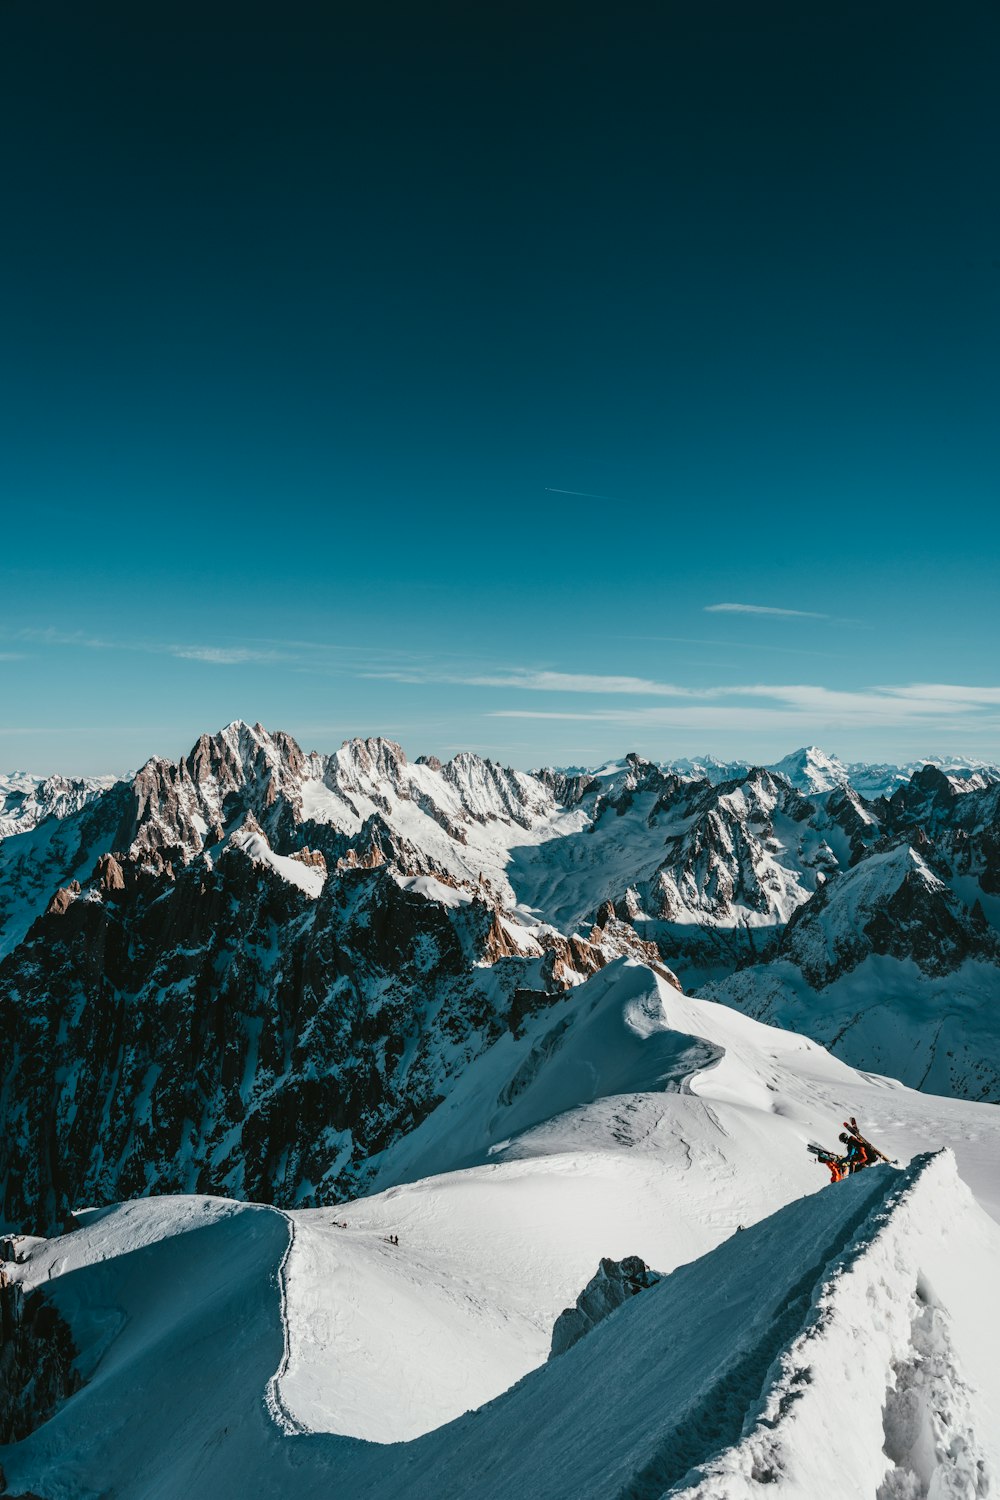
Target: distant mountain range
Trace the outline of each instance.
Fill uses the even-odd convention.
[[[858,762],[845,763],[814,745],[794,751],[779,761],[764,765],[763,769],[782,777],[798,790],[810,795],[828,792],[840,786],[849,786],[869,798],[889,796],[926,765],[932,765],[963,789],[975,789],[1000,781],[1000,765],[973,759],[946,757],[931,757],[903,764]],[[744,760],[722,761],[711,755],[694,759],[682,758],[658,763],[661,769],[695,779],[707,780],[715,784],[745,776],[755,764]],[[587,768],[575,767],[574,773],[579,774]]]
[[[216,1192],[291,1205],[327,1202],[462,1162],[462,1141],[435,1134],[432,1165],[419,1128],[454,1096],[472,1063],[618,959],[645,965],[668,982],[817,1039],[850,1063],[940,1093],[1000,1102],[1000,771],[990,766],[927,762],[906,778],[900,768],[848,766],[809,748],[769,768],[684,762],[663,767],[633,755],[598,770],[515,772],[473,754],[411,762],[391,740],[352,740],[330,755],[303,752],[289,735],[238,722],[199,741],[180,762],[156,758],[122,782],[7,777],[0,784],[0,1025],[12,1044],[5,1068],[0,1163],[7,1222],[52,1225],[77,1201],[108,1202],[152,1190]],[[509,1098],[531,1097],[523,1078]]]

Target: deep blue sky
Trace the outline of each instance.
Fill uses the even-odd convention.
[[[851,759],[959,751],[1000,759],[998,442],[1000,318],[1000,12],[993,3],[674,3],[528,6],[161,3],[0,0],[0,495],[0,768],[110,770],[186,749],[198,733],[238,716],[285,728],[322,749],[353,733],[391,733],[412,753],[474,747],[519,765],[596,760],[634,747],[659,757],[703,751],[765,759],[812,740]],[[720,603],[800,613],[713,610]]]

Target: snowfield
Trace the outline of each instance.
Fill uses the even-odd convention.
[[[143,1199],[78,1215],[81,1227],[53,1241],[23,1241],[24,1264],[7,1268],[28,1287],[44,1286],[73,1331],[86,1384],[28,1438],[0,1452],[9,1492],[66,1497],[317,1496],[579,1500],[648,1500],[669,1494],[723,1500],[758,1494],[763,1483],[790,1500],[988,1496],[1000,1470],[998,1113],[994,1107],[925,1096],[850,1068],[810,1041],[680,993],[641,964],[620,960],[486,1053],[409,1140],[411,1180],[337,1208],[293,1212],[199,1196]],[[566,1353],[547,1361],[552,1325],[606,1256],[641,1255],[664,1279],[617,1310]],[[905,1167],[878,1166],[834,1186],[803,1148],[810,1139],[832,1146],[848,1114]]]

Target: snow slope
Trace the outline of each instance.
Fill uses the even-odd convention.
[[[471,1068],[466,1092],[414,1148],[413,1166],[465,1152],[480,1164],[418,1180],[336,1209],[289,1213],[203,1197],[146,1199],[86,1215],[79,1231],[35,1246],[18,1275],[48,1288],[76,1335],[88,1384],[28,1439],[0,1454],[11,1489],[63,1496],[318,1496],[497,1497],[659,1497],[667,1487],[709,1499],[753,1494],[767,1476],[790,1498],[926,1494],[936,1464],[940,1494],[975,1494],[975,1464],[995,1466],[1000,1373],[992,1345],[1000,1232],[959,1180],[950,1154],[917,1159],[907,1174],[879,1168],[831,1188],[803,1148],[811,1137],[832,1144],[843,1116],[855,1112],[874,1138],[905,1161],[915,1150],[952,1144],[962,1175],[999,1219],[998,1113],[990,1107],[927,1097],[848,1068],[811,1042],[677,992],[641,965],[621,962],[581,987]],[[667,1276],[550,1364],[545,1364],[553,1320],[592,1275],[601,1256],[636,1253]],[[923,1490],[892,1472],[909,1464],[922,1476]],[[939,1460],[926,1433],[946,1419]]]
[[[1000,1408],[1000,1382],[991,1331],[1000,1309],[995,1273],[1000,1231],[976,1205],[947,1154],[919,1157],[905,1174],[882,1167],[794,1203],[679,1270],[617,1311],[577,1344],[483,1408],[411,1441],[386,1445],[304,1430],[287,1418],[270,1379],[282,1361],[283,1329],[278,1285],[285,1228],[278,1212],[188,1199],[178,1223],[176,1199],[157,1205],[174,1219],[175,1233],[163,1238],[161,1224],[120,1225],[121,1218],[149,1219],[155,1205],[133,1204],[83,1233],[91,1253],[55,1269],[55,1300],[92,1338],[90,1383],[29,1439],[3,1453],[9,1485],[63,1495],[235,1496],[406,1495],[409,1500],[506,1500],[514,1493],[565,1500],[672,1495],[719,1500],[755,1495],[765,1482],[790,1500],[831,1500],[842,1496],[987,1495],[1000,1462],[994,1413]],[[431,1384],[441,1350],[435,1328],[427,1328],[433,1359],[410,1370],[413,1385]],[[371,1318],[393,1327],[396,1298],[371,1305]],[[411,1354],[405,1342],[386,1350],[390,1367]]]

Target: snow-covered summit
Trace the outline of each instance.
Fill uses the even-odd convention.
[[[807,794],[822,794],[850,783],[850,771],[841,761],[815,746],[808,746],[796,751],[768,767],[773,773],[783,776],[789,783]]]

